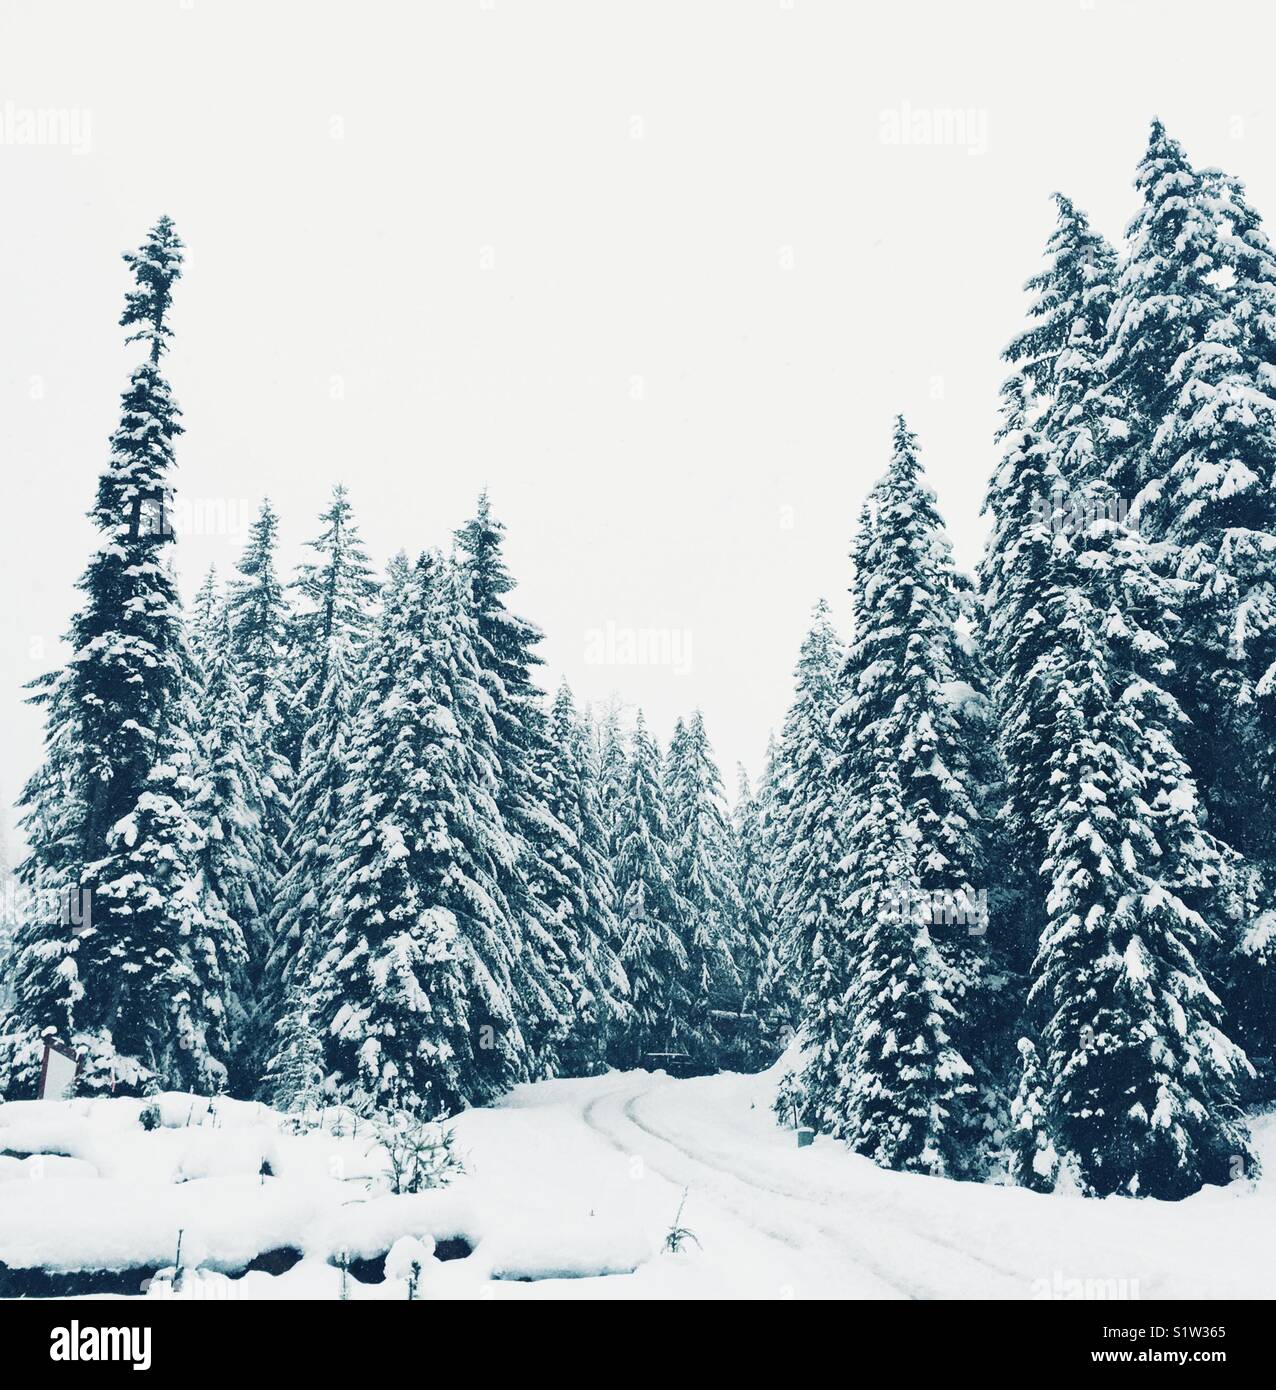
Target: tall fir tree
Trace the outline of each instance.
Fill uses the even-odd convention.
[[[741,1008],[750,1026],[745,1040],[748,1063],[766,1064],[778,1056],[777,1033],[771,1022],[771,1005],[765,994],[767,962],[771,951],[773,927],[767,907],[767,860],[760,799],[755,795],[745,766],[737,765],[737,793],[732,815],[732,857],[735,885],[740,905],[737,926],[737,965],[741,978]]]
[[[845,650],[834,627],[827,602],[818,601],[810,629],[802,643],[795,672],[795,692],[773,759],[777,792],[772,805],[785,819],[776,829],[772,909],[776,934],[773,995],[801,1004],[810,1046],[837,1051],[844,1036],[837,1001],[824,999],[828,965],[823,954],[842,949],[836,940],[845,930],[843,903],[847,890],[843,867],[846,850],[844,815],[845,791],[834,765],[837,751],[832,728],[833,716],[840,707]],[[791,1019],[796,1009],[791,1001],[781,1011]]]
[[[497,808],[497,742],[475,648],[477,633],[467,610],[467,580],[436,557],[425,556],[390,595],[388,614],[374,645],[351,755],[351,787],[338,836],[331,932],[315,972],[314,1018],[325,1041],[328,1071],[342,1096],[366,1103],[438,1114],[493,1099],[525,1074],[525,1052],[512,977],[517,949],[500,883],[516,852]]]
[[[1109,475],[1116,489],[1134,498],[1134,515],[1150,539],[1165,547],[1165,566],[1181,583],[1172,688],[1189,717],[1183,745],[1203,792],[1215,832],[1244,857],[1246,883],[1237,900],[1254,906],[1232,932],[1220,964],[1236,1023],[1270,1075],[1276,1045],[1276,914],[1265,907],[1276,884],[1276,836],[1267,809],[1276,780],[1276,395],[1270,367],[1276,356],[1276,257],[1238,180],[1195,168],[1157,120],[1135,179],[1142,203],[1130,227],[1104,364],[1129,426],[1127,445],[1114,460]]]
[[[308,1110],[321,1108],[324,1101],[324,1055],[322,1041],[311,1017],[309,1002],[301,989],[294,987],[289,990],[275,1030],[275,1049],[267,1064],[262,1086],[266,1101],[280,1112],[305,1114]]]
[[[679,720],[669,747],[665,770],[665,796],[674,887],[680,906],[680,929],[688,966],[689,1012],[685,1020],[685,1044],[702,1065],[716,1065],[724,1040],[717,1019],[741,1011],[743,985],[737,961],[741,904],[733,870],[733,845],[720,774],[712,755],[702,713],[697,710],[687,724]]]
[[[548,746],[543,755],[541,774],[546,793],[545,809],[570,833],[568,841],[557,837],[553,843],[553,889],[548,900],[555,939],[561,948],[566,969],[565,982],[571,996],[571,1030],[561,1049],[561,1069],[572,1075],[590,1074],[605,1068],[610,1035],[623,1029],[628,1012],[628,982],[619,959],[619,929],[615,885],[587,735],[579,719],[570,690],[565,683],[560,686],[551,714]]]
[[[1032,1143],[1090,1191],[1180,1196],[1231,1173],[1222,1155],[1249,1162],[1235,1091],[1249,1064],[1220,1028],[1222,1013],[1200,965],[1217,955],[1233,858],[1208,832],[1183,753],[1190,729],[1175,695],[1182,606],[1191,594],[1166,547],[1149,544],[1137,504],[1130,515],[1117,487],[1139,487],[1152,430],[1147,415],[1129,406],[1129,392],[1150,344],[1133,346],[1129,375],[1114,369],[1114,345],[1144,313],[1149,325],[1175,323],[1183,309],[1167,305],[1154,273],[1145,276],[1146,306],[1136,312],[1120,296],[1136,293],[1126,264],[1112,293],[1110,258],[1091,258],[1090,303],[1114,302],[1106,329],[1086,303],[1076,266],[1057,254],[1032,287],[1047,289],[1032,311],[1066,347],[1032,356],[1035,326],[1009,349],[1021,369],[1006,386],[1005,458],[987,498],[995,525],[982,575],[1001,736],[1015,821],[1026,856],[1041,865],[1040,940],[1032,970],[1030,1014],[1041,1026],[1040,1082],[1045,1100]],[[1063,202],[1052,249],[1079,239],[1080,214]],[[1162,191],[1176,204],[1184,182],[1172,171]],[[1017,1125],[1027,1100],[1020,1085]],[[1165,1044],[1148,1041],[1167,1028]]]
[[[680,931],[682,907],[676,893],[659,751],[639,711],[627,764],[628,778],[617,821],[614,875],[620,909],[622,942],[621,959],[629,983],[632,1012],[628,1034],[616,1040],[612,1056],[617,1065],[633,1066],[646,1054],[654,1052],[691,1052],[696,1042],[688,1023],[692,1008],[688,978],[689,962]]]
[[[73,657],[63,670],[39,683],[36,698],[47,710],[45,761],[23,794],[24,822],[29,848],[20,876],[46,900],[50,890],[81,908],[50,917],[36,910],[18,933],[13,1031],[18,1037],[7,1087],[20,1093],[35,1082],[41,1031],[53,1026],[83,1051],[82,1085],[93,1091],[115,1086],[134,1091],[158,1085],[224,1086],[228,1048],[224,978],[238,951],[234,928],[200,879],[202,838],[190,810],[198,772],[192,697],[193,668],[167,548],[173,539],[169,509],[179,412],[160,366],[171,335],[168,315],[184,249],[169,218],[155,225],[140,250],[124,254],[134,280],[120,322],[147,354],[130,378],[91,516],[102,538],[78,586],[85,599],[68,635]]]
[[[202,673],[208,664],[210,656],[223,640],[224,602],[215,565],[210,566],[192,604],[188,624],[188,643]]]
[[[243,943],[259,937],[265,929],[262,872],[265,855],[263,839],[264,805],[247,707],[232,656],[229,616],[224,603],[204,621],[202,640],[205,648],[197,697],[200,755],[197,790],[190,806],[204,840],[199,862],[206,886],[220,900]],[[237,955],[231,995],[227,1003],[236,1050],[243,1043],[257,983],[249,977],[247,959]]]
[[[849,987],[853,1019],[850,1045],[838,1060],[831,1117],[833,1131],[881,1167],[941,1176],[968,1170],[973,1068],[950,1041],[957,1015],[946,984],[950,973],[932,942],[919,862],[926,839],[905,818],[896,766],[885,761],[862,823],[849,828],[859,845],[856,877],[846,904],[861,940],[856,976]]]
[[[600,808],[607,845],[613,861],[618,851],[617,829],[628,780],[627,751],[621,724],[619,703],[613,699],[594,724],[593,733],[598,768],[597,779]]]
[[[351,773],[351,745],[359,695],[358,674],[347,634],[338,629],[329,637],[323,687],[311,709],[301,749],[285,873],[279,883],[272,912],[272,942],[262,975],[257,1034],[276,1035],[290,989],[303,986],[326,952],[331,926],[330,908],[338,886],[333,881],[336,836],[346,817]]]
[[[565,979],[566,961],[554,935],[552,901],[561,890],[552,866],[569,848],[570,832],[545,810],[546,794],[542,772],[548,755],[548,719],[532,673],[543,662],[535,649],[543,638],[537,627],[509,611],[504,597],[516,586],[503,556],[504,527],[492,514],[486,492],[480,496],[475,517],[455,533],[459,561],[470,583],[475,647],[495,729],[498,773],[497,805],[516,851],[513,863],[503,873],[502,888],[522,943],[518,956],[517,1002],[531,1076],[552,1072],[558,1065],[560,1049],[571,1029],[571,984]]]
[[[1100,363],[1116,290],[1117,256],[1107,240],[1091,227],[1085,213],[1063,194],[1055,194],[1056,222],[1046,246],[1044,267],[1026,282],[1025,289],[1034,296],[1029,312],[1029,325],[1008,346],[1003,356],[1018,367],[1033,425],[1054,440],[1065,481],[1081,483],[1094,479],[1105,465],[1090,451],[1075,455],[1068,445],[1072,437],[1088,425],[1087,397],[1096,392],[1103,398],[1103,374]]]
[[[248,707],[250,737],[262,799],[262,859],[258,871],[264,917],[247,939],[254,968],[259,968],[270,946],[268,915],[286,864],[285,845],[290,833],[293,772],[283,749],[286,741],[284,667],[284,648],[288,614],[286,597],[278,575],[276,554],[278,519],[268,498],[252,527],[227,595],[233,658]]]
[[[1195,963],[1209,926],[1159,877],[1168,832],[1148,814],[1158,799],[1149,774],[1138,765],[1138,751],[1148,741],[1137,714],[1120,697],[1120,676],[1110,668],[1100,623],[1074,593],[1070,621],[1077,652],[1061,690],[1057,716],[1060,737],[1052,758],[1054,798],[1047,817],[1047,923],[1039,948],[1030,1003],[1039,1019],[1050,1137],[1063,1165],[1076,1173],[1085,1190],[1102,1196],[1118,1192],[1176,1200],[1209,1183],[1225,1183],[1240,1172],[1253,1173],[1253,1160],[1236,1097],[1236,1079],[1248,1064],[1218,1026],[1222,1010]],[[1191,794],[1184,768],[1175,768],[1180,798]]]
[[[785,866],[788,843],[786,809],[782,795],[783,772],[778,741],[773,732],[768,735],[762,775],[757,788],[758,824],[762,858],[761,909],[768,924],[758,986],[763,1032],[774,1038],[781,1050],[791,1041],[799,1021],[801,988],[798,973],[787,956],[788,937],[783,928],[780,904],[785,885]]]
[[[915,439],[901,418],[896,421],[890,466],[868,497],[869,525],[862,528],[854,552],[855,632],[843,677],[846,699],[834,716],[839,775],[846,790],[847,859],[853,884],[863,874],[859,857],[870,848],[867,811],[889,765],[898,783],[902,823],[915,838],[916,912],[931,930],[928,937],[944,966],[942,989],[949,1008],[942,1008],[955,1051],[977,1067],[981,1088],[995,1095],[1004,1077],[1004,1041],[997,1034],[988,977],[990,924],[987,917],[986,847],[969,738],[973,726],[960,717],[965,685],[957,677],[970,668],[961,651],[960,606],[950,551],[933,493],[923,482]],[[972,1171],[984,1160],[977,1146],[977,1116],[967,1104],[953,1118],[972,1127],[966,1147]],[[876,916],[862,913],[861,929]],[[903,977],[922,987],[918,975]]]
[[[323,530],[306,545],[315,558],[300,563],[290,587],[295,595],[287,624],[283,753],[300,774],[303,742],[311,719],[327,683],[329,658],[336,649],[355,656],[370,632],[379,588],[354,519],[353,508],[346,487],[335,485],[328,505],[319,518]]]

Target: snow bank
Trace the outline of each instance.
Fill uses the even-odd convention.
[[[1171,1203],[1114,1198],[1101,1202],[886,1172],[823,1137],[799,1151],[792,1131],[776,1126],[770,1107],[783,1073],[800,1059],[797,1045],[769,1073],[678,1081],[643,1071],[519,1087],[496,1107],[464,1112],[452,1125],[464,1172],[445,1188],[404,1196],[390,1192],[384,1156],[367,1127],[336,1111],[305,1133],[264,1106],[171,1095],[155,1098],[144,1129],[142,1101],[106,1100],[0,1104],[0,1292],[85,1294],[188,1298],[326,1298],[417,1299],[881,1298],[1276,1297],[1270,1235],[1276,1215],[1276,1115],[1255,1121],[1255,1144],[1269,1177]],[[687,1232],[675,1254],[664,1248],[674,1222]]]

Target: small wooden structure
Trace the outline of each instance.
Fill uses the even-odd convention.
[[[641,1064],[645,1070],[663,1070],[673,1077],[684,1078],[696,1075],[701,1072],[688,1053],[677,1051],[651,1052],[643,1054]]]
[[[73,1095],[79,1067],[79,1059],[75,1049],[60,1041],[52,1030],[48,1030],[43,1037],[44,1047],[38,1094],[39,1099],[61,1100],[69,1098]]]

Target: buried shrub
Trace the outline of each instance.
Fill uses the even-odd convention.
[[[399,1110],[374,1121],[373,1126],[377,1140],[387,1157],[387,1173],[393,1194],[409,1194],[443,1186],[464,1171],[463,1165],[453,1150],[453,1137],[451,1129],[439,1121],[429,1121],[412,1112]]]

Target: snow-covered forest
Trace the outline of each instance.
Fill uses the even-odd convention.
[[[79,1095],[147,1098],[177,1091],[268,1104],[304,1128],[329,1110],[370,1126],[435,1122],[499,1100],[521,1083],[643,1069],[683,1076],[771,1071],[762,1107],[890,1170],[1073,1194],[1176,1199],[1259,1176],[1249,1119],[1276,1095],[1276,849],[1270,805],[1276,762],[1276,254],[1235,176],[1196,166],[1158,121],[1135,174],[1136,208],[1123,241],[1112,246],[1064,196],[1021,325],[1008,324],[1003,419],[985,505],[991,537],[976,575],[957,570],[918,440],[903,417],[882,420],[882,474],[847,527],[852,624],[843,632],[820,601],[796,660],[792,702],[756,785],[715,763],[711,711],[689,710],[662,746],[644,720],[542,686],[536,617],[522,613],[495,494],[447,534],[413,534],[381,573],[360,541],[357,492],[338,484],[312,528],[306,563],[281,573],[276,511],[265,501],[234,572],[208,574],[191,606],[180,602],[171,511],[180,480],[182,417],[165,369],[185,250],[176,226],[162,217],[132,254],[121,325],[137,354],[91,508],[100,541],[83,570],[66,663],[33,685],[47,725],[41,764],[20,797],[25,853],[2,948],[0,1096],[34,1097],[48,1029],[80,1053]]]

